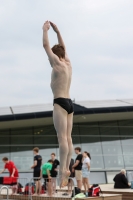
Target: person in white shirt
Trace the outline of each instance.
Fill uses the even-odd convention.
[[[83,154],[83,158],[82,171],[82,181],[85,191],[86,196],[88,194],[88,190],[90,186],[89,181],[90,166],[90,162],[91,158],[90,153],[89,153],[85,151]]]

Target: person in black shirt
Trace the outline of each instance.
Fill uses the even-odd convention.
[[[113,180],[114,180],[115,184],[114,183],[114,188],[124,189],[129,188],[130,188],[130,186],[126,177],[126,172],[123,168],[120,173],[115,176]]]
[[[81,152],[81,148],[80,147],[76,147],[75,150],[76,155],[77,153],[77,159],[76,157],[75,163],[72,168],[73,168],[73,172],[75,169],[75,176],[77,183],[77,187],[81,189],[82,187],[82,162],[83,156]]]
[[[36,194],[40,195],[41,189],[41,180],[40,182],[41,176],[41,172],[42,158],[39,154],[39,148],[37,147],[36,146],[33,150],[34,156],[35,154],[34,159],[34,163],[32,167],[30,168],[34,169],[33,174],[34,179],[36,186],[36,191],[34,195],[38,195]]]
[[[55,193],[56,189],[56,179],[58,172],[58,167],[60,164],[60,162],[54,157],[56,156],[55,153],[52,153],[51,156],[51,158],[53,162],[53,164],[51,172],[51,176],[53,179],[52,178],[53,186],[53,190]]]

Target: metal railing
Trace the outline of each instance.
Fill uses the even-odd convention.
[[[62,198],[71,198],[71,197],[73,193],[73,199],[75,196],[75,192],[74,179],[69,177],[67,186],[60,188],[60,178],[58,177],[54,178],[52,177],[51,179],[45,178],[40,179],[41,185],[41,194],[39,194],[43,197],[47,197]],[[32,197],[36,191],[36,180],[37,182],[38,178],[33,178],[29,180],[28,178],[17,178],[17,186],[19,182],[23,187],[22,193],[18,193],[23,196],[23,195],[27,195],[28,199],[32,200]],[[2,185],[0,188],[0,194],[1,196],[1,191],[4,189],[8,190],[6,191],[8,192],[3,195],[6,195],[6,199],[9,200],[9,189],[13,186]],[[38,199],[38,195],[36,196],[34,196],[34,200]],[[21,199],[21,196],[18,198]],[[26,188],[27,185],[27,190]]]
[[[0,194],[1,196],[1,192],[3,189],[7,189],[7,200],[9,199],[9,190],[8,186],[3,185],[0,189]]]

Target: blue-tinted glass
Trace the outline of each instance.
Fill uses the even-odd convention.
[[[23,170],[28,171],[32,169],[30,169],[33,164],[33,146],[14,146],[12,147],[11,148],[11,159],[15,164],[19,170]]]
[[[91,169],[104,169],[104,167],[103,156],[101,155],[102,156],[98,155],[94,155],[92,156],[91,157]]]
[[[97,144],[101,143],[100,138],[100,136],[95,137],[97,136],[93,136],[87,135],[89,136],[82,136],[80,137],[81,143],[87,144],[85,143],[93,144]]]
[[[102,151],[101,146],[100,144],[96,145],[95,144],[91,144],[85,145],[87,144],[82,144],[82,151],[86,151],[90,153],[92,155],[102,155]]]
[[[108,156],[104,155],[104,161],[106,170],[107,169],[120,168],[118,169],[124,168],[123,156],[119,155],[106,155]]]
[[[51,145],[48,149],[46,146],[42,148],[41,146],[40,152],[39,152],[42,157],[43,161],[43,163],[47,162],[50,158],[51,160],[51,153],[55,153],[57,159],[59,159],[59,155],[58,150],[56,147]]]
[[[106,145],[102,144],[103,152],[104,155],[122,155],[122,152],[121,145],[117,145],[111,144]]]
[[[132,168],[133,166],[133,154],[131,155],[124,155],[124,158],[125,166],[128,167]]]
[[[131,144],[122,144],[122,148],[124,156],[125,155],[133,155],[133,143]]]

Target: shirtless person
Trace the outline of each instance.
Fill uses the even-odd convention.
[[[71,135],[73,123],[73,104],[69,93],[71,82],[72,73],[72,69],[70,61],[66,53],[66,50],[65,45],[61,36],[60,32],[55,24],[51,23],[53,22],[46,21],[43,26],[43,46],[47,54],[52,68],[51,83],[51,87],[53,94],[53,99],[54,97],[53,103],[54,107],[53,112],[53,118],[54,126],[56,130],[59,144],[60,164],[59,174],[61,182],[60,186],[63,187],[67,185],[68,183],[68,178],[70,174],[69,167],[72,155],[73,149],[73,147]],[[58,42],[59,44],[53,46],[51,50],[48,37],[48,31],[50,27],[51,26],[56,33],[57,34]]]

